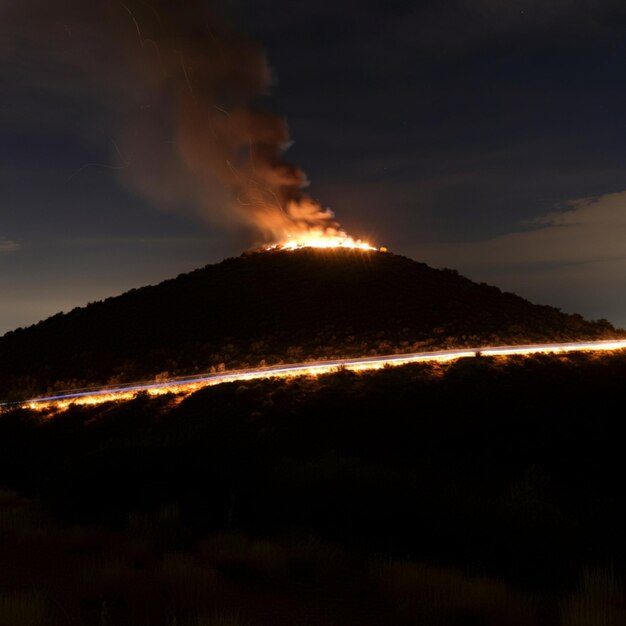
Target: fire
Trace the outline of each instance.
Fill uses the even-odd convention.
[[[328,232],[322,229],[311,229],[306,231],[292,235],[288,235],[284,240],[265,246],[265,250],[292,250],[306,248],[315,248],[330,249],[335,248],[354,249],[372,251],[386,251],[386,248],[378,248],[365,241],[353,238],[341,231]]]
[[[324,207],[306,195],[296,200],[291,200],[283,204],[273,204],[260,200],[256,203],[254,213],[247,213],[254,216],[253,224],[260,232],[267,243],[261,246],[261,250],[294,250],[304,248],[332,249],[337,248],[370,251],[386,251],[376,247],[369,242],[349,236],[335,217],[333,211]]]

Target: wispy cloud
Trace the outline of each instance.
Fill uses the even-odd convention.
[[[570,201],[561,210],[548,213],[520,225],[520,230],[486,240],[461,243],[426,244],[419,249],[410,251],[414,257],[436,267],[453,267],[474,280],[485,281],[538,302],[559,306],[570,312],[578,312],[590,318],[606,317],[620,326],[626,326],[626,293],[623,288],[626,271],[626,191]]]
[[[16,251],[20,247],[18,243],[14,241],[4,238],[0,237],[0,254],[6,253],[10,253]]]
[[[552,212],[535,218],[525,223],[523,229],[483,241],[449,244],[435,244],[424,250],[428,262],[438,265],[461,266],[476,268],[487,267],[509,267],[538,264],[576,264],[626,258],[626,191],[607,194],[598,197],[577,199],[566,204],[564,210]]]

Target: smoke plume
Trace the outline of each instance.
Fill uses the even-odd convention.
[[[0,53],[5,59],[1,75],[47,83],[51,90],[80,91],[87,86],[87,92],[98,95],[99,104],[113,124],[111,167],[117,170],[123,182],[155,202],[170,208],[192,207],[201,214],[224,224],[238,224],[253,230],[262,241],[279,241],[304,231],[335,235],[343,233],[331,214],[302,191],[308,182],[303,171],[283,158],[290,140],[286,121],[259,106],[272,85],[272,76],[263,50],[231,25],[213,4],[197,0],[79,0],[53,0],[26,2],[0,4]]]

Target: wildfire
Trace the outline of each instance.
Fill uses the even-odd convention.
[[[265,242],[273,242],[261,245],[258,249],[266,251],[275,250],[295,250],[305,248],[332,249],[347,249],[386,252],[385,248],[377,248],[369,242],[349,236],[335,217],[333,211],[324,207],[308,196],[304,195],[296,200],[288,200],[283,203],[269,202],[261,193],[251,205],[255,208],[252,212],[248,210],[245,214],[252,219],[252,225],[260,232]]]
[[[378,248],[367,242],[357,239],[352,238],[342,231],[337,231],[330,233],[321,229],[312,229],[294,235],[290,235],[282,241],[265,246],[265,250],[292,250],[306,248],[318,248],[327,249],[338,248],[385,252],[387,248]]]

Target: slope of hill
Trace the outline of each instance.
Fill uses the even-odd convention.
[[[288,361],[423,350],[456,346],[606,338],[625,335],[605,321],[590,322],[577,315],[567,315],[552,307],[536,305],[491,286],[474,283],[452,270],[436,270],[426,265],[394,254],[346,250],[336,251],[297,250],[249,254],[206,267],[154,286],[145,287],[52,317],[29,328],[13,331],[0,338],[0,398],[12,398],[54,389],[148,378],[165,373],[172,375]]]
[[[21,407],[0,415],[0,484],[38,498],[69,523],[84,522],[122,527],[135,515],[175,507],[180,514],[178,532],[165,524],[163,531],[187,548],[207,533],[237,530],[261,539],[312,534],[361,555],[410,559],[439,566],[458,567],[538,590],[558,589],[571,584],[585,568],[610,564],[617,578],[626,575],[626,498],[622,477],[626,469],[620,413],[606,407],[620,406],[626,374],[626,351],[605,355],[585,354],[466,358],[444,365],[425,363],[361,373],[341,371],[315,378],[237,382],[206,388],[186,398],[139,396],[132,401],[73,407],[46,416]],[[501,618],[489,621],[386,620],[377,624],[529,624]],[[270,590],[273,579],[254,572],[248,581]],[[562,622],[561,626],[622,623],[626,621],[589,621]],[[147,523],[139,527],[144,535],[158,530]],[[497,597],[486,596],[485,604],[497,602]],[[279,623],[311,623],[293,619]],[[555,618],[541,624],[560,624]]]

